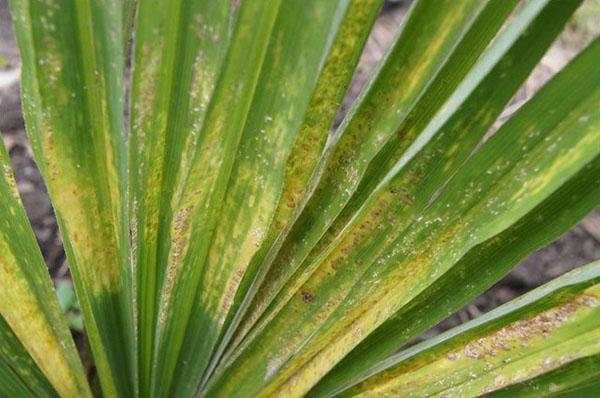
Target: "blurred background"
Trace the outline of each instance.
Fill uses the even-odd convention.
[[[10,155],[20,193],[51,275],[56,284],[60,302],[68,316],[75,334],[81,336],[82,324],[76,300],[71,285],[69,271],[57,225],[44,183],[34,162],[25,132],[19,97],[19,57],[12,29],[8,0],[0,0],[0,132]],[[600,258],[600,207],[554,243],[523,260],[510,274],[467,306],[424,335],[426,337],[473,318],[550,280],[574,268]],[[554,44],[522,88],[516,95],[497,122],[493,131],[534,94],[537,90],[595,37],[600,34],[600,0],[585,0],[563,33]],[[370,37],[352,85],[338,118],[339,122],[383,55],[399,28],[410,6],[410,0],[387,1]]]

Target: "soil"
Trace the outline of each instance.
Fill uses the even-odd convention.
[[[42,179],[34,162],[24,129],[18,93],[18,54],[14,39],[6,0],[0,0],[0,130],[10,155],[20,193],[51,275],[54,280],[66,280],[70,278],[60,237],[53,211]],[[471,303],[424,336],[430,335],[475,317],[578,266],[600,259],[600,207],[557,241],[526,258],[506,277]],[[551,49],[525,85],[514,98],[497,124],[500,124],[533,94],[536,90],[573,57],[575,53],[592,39],[587,27],[571,25]],[[384,54],[407,10],[409,1],[393,1],[386,6],[372,33],[347,99],[340,114],[340,119],[348,109],[352,100],[356,98],[376,64]],[[2,55],[8,62],[2,62]],[[599,4],[596,0],[591,3]]]

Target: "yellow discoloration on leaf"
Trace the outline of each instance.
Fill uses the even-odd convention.
[[[167,311],[173,288],[175,282],[175,278],[180,269],[183,257],[187,252],[189,245],[189,238],[190,240],[189,230],[191,219],[191,208],[187,207],[180,210],[175,215],[171,229],[171,248],[169,260],[167,265],[162,297],[162,304],[159,319],[160,324],[163,325],[168,321],[168,313]]]
[[[21,270],[15,265],[18,263],[6,246],[2,245],[0,249],[0,283],[3,287],[0,291],[0,312],[33,358],[46,375],[56,390],[63,396],[78,396],[86,393],[82,388],[65,356],[65,349],[60,343],[48,319],[44,315],[39,303],[32,293],[32,287],[27,284]],[[2,241],[7,240],[6,236],[2,236]]]
[[[377,199],[368,212],[358,219],[353,227],[343,231],[330,231],[319,245],[315,255],[310,255],[306,261],[309,265],[298,275],[287,284],[277,296],[277,300],[256,326],[248,341],[252,341],[252,337],[256,336],[258,332],[269,326],[269,324],[278,313],[301,288],[305,291],[323,291],[329,289],[331,283],[335,284],[336,289],[350,289],[366,270],[361,258],[362,251],[379,251],[393,240],[395,235],[391,234],[382,239],[372,239],[379,231],[384,223],[390,222],[394,223],[393,217],[387,218],[385,211],[392,210],[393,193],[385,191]],[[303,306],[301,302],[293,301],[291,313],[302,313]],[[322,314],[316,318],[321,322],[325,321],[327,317]],[[330,245],[334,238],[339,238],[338,244]]]
[[[49,193],[64,226],[63,237],[73,248],[81,271],[96,293],[119,290],[122,282],[117,238],[121,222],[119,179],[113,152],[115,143],[109,120],[110,116],[105,94],[106,84],[104,77],[92,64],[96,62],[95,55],[89,59],[82,57],[82,62],[88,67],[82,77],[84,86],[82,91],[74,91],[80,88],[69,88],[67,82],[72,71],[64,70],[68,65],[57,38],[52,35],[48,35],[43,38],[44,48],[37,63],[38,72],[47,77],[39,89],[41,93],[26,93],[30,95],[41,94],[38,126],[28,129],[34,143],[38,143],[44,160],[40,166],[48,184]],[[84,115],[76,115],[72,118],[65,117],[64,109],[72,109],[74,102],[82,92],[86,94],[82,104],[90,110],[86,116],[89,130],[85,133],[97,140],[98,153],[92,153],[89,147],[84,149],[88,157],[87,164],[80,164],[82,157],[66,136],[72,133],[70,129],[81,127],[84,122]],[[101,176],[106,188],[106,194],[102,193],[96,182],[92,184],[92,178]],[[51,100],[43,95],[51,92]]]
[[[10,190],[15,200],[17,200],[21,204],[21,200],[17,187],[13,172],[11,168],[8,164],[3,164],[2,167],[2,174],[5,181],[9,187]]]
[[[181,154],[181,163],[179,168],[177,189],[182,189],[183,185],[183,181],[178,180],[180,175],[184,175],[189,166],[195,152],[198,141],[207,111],[215,86],[218,74],[215,70],[215,65],[221,60],[210,60],[203,50],[199,50],[196,56],[193,67],[194,73],[190,94],[190,118],[192,122],[190,132],[186,140],[184,148]]]
[[[310,352],[293,359],[304,364],[298,367],[289,367],[279,373],[274,381],[269,384],[263,391],[263,396],[268,396],[276,391],[280,391],[291,396],[299,396],[303,394],[328,372],[332,363],[337,363],[342,357],[346,355],[355,344],[363,338],[363,333],[367,333],[372,329],[373,325],[379,324],[389,317],[393,312],[392,308],[382,311],[374,311],[370,312],[364,311],[364,315],[360,322],[348,323],[346,327],[335,335],[335,344],[322,345],[317,356]],[[333,308],[328,312],[332,313],[337,308]],[[319,321],[324,322],[327,318],[325,317]],[[361,330],[361,333],[356,333],[356,330]]]
[[[0,178],[0,212],[2,216],[0,223],[0,296],[0,312],[2,319],[6,321],[23,346],[59,394],[63,396],[89,396],[89,391],[72,342],[55,298],[43,259],[37,247],[35,238],[28,224],[16,187],[8,156],[0,140],[0,167],[2,171]],[[13,358],[4,358],[11,362]]]
[[[204,306],[216,314],[215,318],[223,321],[232,305],[239,285],[251,260],[263,242],[279,197],[281,186],[282,172],[286,157],[279,154],[287,152],[290,136],[281,133],[286,130],[287,117],[274,119],[266,115],[259,132],[252,140],[241,147],[238,157],[238,161],[232,172],[232,181],[235,181],[235,187],[228,191],[222,214],[229,222],[218,227],[208,256],[207,267],[202,283],[205,287],[203,297]]]
[[[451,249],[469,240],[482,238],[478,235],[478,228],[474,222],[479,217],[484,218],[488,207],[492,204],[499,210],[492,215],[498,215],[506,205],[502,206],[502,200],[509,198],[523,186],[522,178],[520,183],[514,184],[509,175],[505,184],[500,180],[493,180],[495,189],[488,186],[484,188],[491,200],[476,206],[470,210],[471,217],[463,215],[461,223],[456,219],[456,224],[442,232],[438,231],[434,241],[430,241],[424,236],[417,234],[417,238],[426,239],[421,247],[417,252],[432,252],[429,261],[421,255],[414,257],[415,253],[410,253],[410,264],[406,261],[401,261],[409,267],[403,272],[399,272],[393,277],[388,273],[380,278],[385,284],[378,289],[382,291],[390,291],[413,297],[413,290],[418,283],[438,276],[448,255],[455,260],[462,255]],[[539,168],[535,170],[539,174],[528,177],[528,181],[536,181],[538,175],[547,177],[538,189],[527,192],[528,200],[532,200],[536,196],[544,196],[564,182],[574,170],[580,168],[596,153],[597,149],[590,146],[590,140],[597,140],[596,134],[588,134],[585,130],[574,130],[569,137],[572,141],[568,146],[572,151],[564,151],[559,155],[555,155],[545,162],[536,162]],[[369,297],[366,303],[362,302],[362,308],[370,308],[370,312],[377,302],[382,303],[389,307],[401,306],[405,303],[395,301],[392,294],[383,294],[373,301],[370,301],[374,290],[365,285],[363,289],[356,292],[354,297]],[[346,306],[343,319],[359,319],[363,314]],[[523,201],[518,202],[507,208],[516,213],[526,212],[527,208],[523,206]],[[433,215],[427,223],[438,214],[444,220],[444,200],[440,199],[438,209],[433,211]],[[357,321],[364,330],[378,323],[369,321],[371,315],[366,315],[363,319],[366,323]],[[547,145],[538,145],[536,151],[530,151],[533,156],[541,152],[546,153]],[[399,247],[415,247],[415,241],[405,240]],[[499,217],[494,228],[508,220]],[[530,159],[526,158],[520,160],[521,165],[526,166]],[[481,226],[482,231],[494,224],[494,219],[490,224]],[[483,175],[493,175],[492,169],[488,169]],[[339,335],[328,337],[337,343]],[[440,259],[436,265],[432,262],[435,257]],[[337,329],[343,328],[338,318]],[[421,271],[425,268],[431,269],[425,274]],[[439,244],[447,249],[438,250]],[[567,120],[565,126],[573,126]],[[469,201],[463,201],[460,205],[466,205]],[[573,147],[572,142],[577,143],[577,148]],[[559,163],[561,173],[559,174],[557,165]],[[494,202],[501,202],[497,206]],[[526,194],[523,192],[520,199]],[[457,236],[463,236],[457,240]],[[429,262],[429,266],[424,265]],[[384,309],[380,307],[378,311]],[[349,324],[345,324],[348,329]]]
[[[264,243],[271,250],[259,252],[252,261],[258,263],[265,261],[262,266],[265,274],[271,265],[275,252],[281,245],[285,236],[289,231],[314,189],[324,165],[323,159],[327,157],[323,152],[334,118],[343,99],[366,39],[369,28],[375,20],[376,12],[382,0],[354,0],[350,4],[325,62],[301,126],[285,166],[285,176],[280,199]],[[267,285],[259,290],[255,304],[258,310],[252,311],[250,316],[241,325],[235,341],[231,346],[236,346],[261,313],[273,291],[264,292],[273,286]]]
[[[179,356],[191,355],[181,350],[186,334],[193,334],[197,332],[194,324],[190,322],[200,294],[199,288],[214,231],[218,226],[218,215],[222,207],[228,183],[252,102],[272,30],[278,14],[280,1],[266,6],[262,3],[249,3],[241,6],[227,53],[228,62],[224,63],[207,111],[194,151],[185,170],[177,178],[182,187],[173,187],[174,194],[169,202],[171,206],[165,213],[177,214],[181,209],[191,208],[191,215],[188,232],[177,238],[188,241],[187,250],[181,254],[182,259],[175,271],[172,291],[166,292],[163,288],[159,312],[168,314],[168,318],[177,316],[182,322],[161,324],[156,334],[154,361],[160,364],[153,371],[153,384],[157,389],[170,388],[168,384],[172,378],[184,378],[185,382],[172,388],[190,389],[191,379],[200,377],[202,370],[186,377],[182,372],[188,372],[198,366],[198,361],[179,360]],[[226,17],[223,29],[228,30]],[[166,253],[158,253],[162,258]],[[165,252],[173,250],[167,247]]]
[[[46,125],[46,133],[43,137],[43,144],[46,166],[50,174],[49,183],[49,190],[54,203],[57,213],[65,227],[62,231],[63,239],[74,248],[73,254],[80,268],[80,272],[95,294],[120,290],[123,282],[119,260],[119,245],[116,240],[115,231],[116,226],[104,221],[114,219],[108,210],[99,201],[96,190],[85,184],[87,179],[79,171],[77,167],[61,160],[65,156],[60,154],[55,144],[56,139],[50,126]]]
[[[356,190],[370,162],[390,137],[397,133],[395,129],[414,105],[426,87],[427,83],[440,67],[447,56],[447,52],[460,38],[466,23],[482,5],[468,1],[445,3],[453,10],[442,14],[429,11],[435,18],[434,24],[439,28],[435,36],[421,35],[416,45],[400,39],[388,57],[386,73],[373,83],[371,95],[367,96],[348,123],[341,126],[342,131],[333,142],[331,157],[313,197],[299,221],[299,225],[311,224],[311,235],[291,232],[291,237],[284,244],[255,300],[251,315],[242,328],[243,334],[266,309],[276,293],[284,287],[287,280],[296,278],[305,279],[314,268],[308,267],[306,274],[301,271],[292,276],[299,266],[312,263],[309,253],[311,248],[327,230]],[[420,54],[418,60],[408,57],[407,53],[416,48]],[[296,199],[290,195],[288,207],[296,205]],[[411,26],[418,33],[422,26]],[[406,137],[406,144],[410,143],[414,137]],[[317,245],[316,252],[328,242]],[[290,295],[282,294],[283,302]]]
[[[571,298],[562,301],[557,306],[482,334],[477,329],[463,337],[458,337],[403,362],[366,380],[352,390],[351,395],[367,396],[390,395],[416,396],[442,394],[439,396],[474,395],[490,392],[508,385],[523,381],[557,368],[566,363],[600,351],[598,320],[598,295],[600,288],[596,285]],[[574,349],[575,344],[580,348]]]
[[[521,189],[523,182],[514,184],[514,178],[520,167],[528,167],[531,158],[515,156],[510,164],[512,173],[503,173],[500,178],[492,179],[487,176],[495,174],[492,163],[484,163],[487,169],[475,169],[467,162],[455,182],[451,180],[444,192],[412,225],[371,261],[369,272],[357,283],[353,282],[353,275],[357,273],[350,262],[342,261],[347,271],[342,279],[329,269],[320,267],[302,287],[301,291],[336,293],[347,295],[333,316],[322,318],[306,309],[301,328],[277,328],[282,320],[297,317],[301,307],[294,299],[286,305],[260,337],[242,347],[248,352],[243,361],[256,361],[261,357],[260,350],[252,347],[264,344],[278,346],[273,336],[303,342],[293,356],[278,361],[286,364],[264,390],[265,394],[283,390],[293,395],[301,394],[309,388],[330,369],[330,364],[338,362],[367,334],[379,326],[392,314],[421,292],[477,244],[490,239],[528,212],[537,203],[559,187],[563,182],[586,164],[597,152],[598,146],[586,151],[574,151],[570,154],[565,151],[556,154],[548,161],[539,163],[539,176],[551,171],[555,162],[561,163],[561,157],[578,154],[569,160],[568,168],[562,163],[561,175],[549,172],[551,178],[542,190],[536,190],[523,201],[508,208],[503,202]],[[575,128],[571,133],[570,142],[585,142],[590,139],[585,130]],[[471,161],[481,163],[477,157],[502,158],[502,154],[489,152],[496,146],[489,146]],[[547,150],[543,141],[538,140],[536,150],[528,150],[532,157]],[[512,129],[512,141],[528,130],[519,126]],[[453,195],[453,182],[464,191],[458,202]],[[429,174],[418,163],[413,172],[418,182],[421,173]],[[416,157],[427,164],[428,153]],[[488,117],[488,113],[478,109],[480,119]],[[556,134],[551,123],[547,135]],[[364,248],[355,246],[356,253],[364,252]],[[505,215],[490,219],[490,215]],[[382,235],[377,238],[383,240],[388,238]],[[484,196],[471,194],[485,192]],[[404,178],[412,179],[409,172]],[[529,181],[536,176],[526,176]]]
[[[522,188],[513,195],[508,201],[515,203],[521,198],[526,196],[538,194],[545,190],[556,180],[557,176],[562,174],[567,170],[573,167],[590,146],[597,145],[600,139],[600,123],[597,129],[590,129],[588,134],[582,136],[576,145],[564,150],[568,155],[553,158],[551,166],[543,172],[531,179],[528,184],[523,184]]]
[[[199,257],[189,256],[190,246],[197,246],[201,237],[193,234],[199,224],[206,228],[206,220],[202,214],[212,193],[210,184],[216,180],[211,176],[203,181],[204,175],[197,179],[191,174],[198,171],[198,159],[211,151],[215,139],[204,134],[205,120],[228,44],[229,34],[229,13],[231,5],[227,2],[161,1],[158,6],[164,12],[156,14],[156,2],[139,2],[136,38],[136,52],[132,91],[132,146],[130,154],[131,195],[136,223],[136,249],[137,275],[140,280],[140,317],[142,324],[140,335],[143,385],[155,384],[151,389],[168,388],[167,383],[159,377],[152,376],[151,364],[155,348],[161,346],[160,335],[176,311],[171,305],[183,280],[193,279],[202,265]],[[221,152],[202,165],[207,166],[217,176]],[[182,315],[178,327],[187,323],[187,315]],[[177,352],[178,344],[172,344],[170,351]],[[166,373],[156,369],[162,376]]]
[[[423,236],[418,234],[408,235],[411,239],[405,239],[397,246],[415,249],[410,256],[404,259],[392,269],[383,272],[375,284],[365,284],[361,293],[353,292],[353,297],[362,297],[360,305],[351,305],[353,301],[347,301],[336,322],[327,324],[328,329],[322,330],[318,339],[313,338],[311,350],[306,350],[289,364],[286,371],[280,372],[278,376],[279,384],[276,380],[269,386],[267,392],[282,388],[289,388],[290,394],[297,394],[308,388],[328,371],[330,363],[335,363],[348,353],[362,338],[353,331],[359,329],[367,333],[373,330],[423,289],[425,283],[438,275],[442,266],[440,259],[444,248],[456,247],[458,242],[465,240],[465,224],[460,222],[443,231],[437,231],[437,235],[433,241],[423,240],[421,244],[422,250],[415,248],[415,243],[412,239],[423,239]],[[401,253],[388,248],[388,252],[394,256],[385,262],[394,263],[393,259]],[[317,282],[329,276],[315,273],[312,278]],[[453,253],[446,261],[456,261],[458,255]],[[325,320],[313,321],[317,325],[322,324]],[[341,281],[336,281],[338,287]],[[352,283],[346,289],[352,288]]]
[[[172,198],[172,208],[177,209],[173,212],[176,215],[171,224],[171,238],[170,259],[167,266],[166,283],[163,289],[161,303],[160,313],[161,325],[168,317],[168,312],[172,311],[171,304],[172,289],[177,280],[181,278],[182,266],[186,261],[191,237],[194,232],[194,224],[196,229],[206,221],[206,215],[204,214],[214,190],[208,187],[214,187],[219,175],[219,168],[223,159],[224,143],[221,137],[225,125],[223,113],[215,124],[215,128],[208,131],[202,138],[196,151],[197,158],[193,161],[192,166],[185,174],[180,174],[178,186],[179,190]],[[202,289],[203,293],[208,290]],[[200,267],[201,263],[195,266]]]
[[[160,70],[160,57],[163,41],[156,41],[153,46],[144,45],[139,51],[141,62],[144,66],[140,73],[139,86],[139,99],[133,103],[133,112],[132,129],[136,145],[131,149],[144,159],[135,170],[140,173],[146,164],[148,155],[145,151],[146,145],[146,130],[149,128],[148,121],[152,114],[152,107],[156,92],[157,77]]]
[[[100,380],[105,394],[114,394],[131,386],[128,376],[135,377],[135,371],[127,366],[132,364],[132,340],[131,309],[126,305],[130,300],[128,249],[124,195],[125,175],[123,104],[124,89],[122,75],[124,66],[121,9],[114,0],[99,3],[82,0],[70,7],[58,1],[37,2],[17,1],[10,3],[15,16],[20,22],[15,27],[20,48],[22,67],[22,90],[27,129],[37,163],[44,177],[59,223]],[[107,326],[117,322],[120,326],[117,331]]]
[[[448,353],[448,358],[454,360],[459,360],[463,357],[474,359],[486,359],[486,357],[496,357],[500,352],[529,346],[528,341],[537,338],[549,338],[554,330],[570,320],[577,311],[583,307],[595,308],[598,304],[598,299],[594,296],[584,294],[573,299],[560,306],[536,315],[530,318],[517,321],[491,334],[468,343],[462,349]]]
[[[351,6],[351,11],[342,23],[335,42],[324,66],[307,111],[305,119],[298,132],[298,136],[285,167],[285,182],[279,206],[274,217],[273,229],[280,230],[290,219],[294,210],[299,206],[307,190],[307,184],[320,157],[325,144],[338,107],[341,103],[347,85],[357,61],[359,53],[357,49],[361,48],[365,35],[364,25],[369,26],[372,22],[374,11],[377,7],[378,0],[355,0]]]

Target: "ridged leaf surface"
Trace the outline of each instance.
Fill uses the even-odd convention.
[[[124,129],[124,46],[122,2],[109,0],[46,1],[12,0],[11,4],[22,63],[21,88],[27,130],[37,164],[47,185],[57,218],[78,297],[86,324],[87,333],[104,394],[112,396],[133,396],[137,387],[136,378],[131,276],[129,260],[129,237],[126,192],[126,139]]]
[[[593,42],[495,132],[495,122],[563,29],[582,0],[415,0],[384,56],[339,125],[335,123],[383,0],[124,0],[10,0],[22,59],[22,96],[29,138],[54,206],[81,309],[102,395],[111,397],[274,396],[334,396],[338,394],[482,394],[496,389],[505,394],[547,387],[546,369],[563,381],[558,392],[592,392],[594,368],[579,378],[573,374],[597,354],[596,264],[428,342],[396,354],[401,347],[494,284],[527,254],[556,238],[600,203],[600,41]],[[4,178],[0,183],[0,283],[0,392],[14,396],[87,396],[89,390],[14,185],[5,151],[1,153]],[[506,350],[487,358],[497,339]],[[506,331],[527,330],[525,338]]]
[[[600,263],[594,263],[571,272],[546,285],[531,292],[476,319],[394,356],[381,365],[385,369],[365,380],[361,384],[338,396],[373,396],[388,395],[414,397],[442,395],[474,396],[493,391],[511,384],[522,382],[580,359],[597,355],[600,350],[599,284]],[[540,395],[548,387],[552,393],[552,379],[545,378],[544,388],[535,393]],[[513,388],[514,396],[523,396]]]
[[[43,259],[19,196],[11,168],[9,157],[3,145],[0,141],[0,215],[0,291],[0,396],[38,396],[42,397],[69,396],[77,396],[86,397],[91,395],[76,349],[57,301],[52,284]]]

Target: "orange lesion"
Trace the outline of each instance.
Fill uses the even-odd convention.
[[[1,257],[0,258],[0,266],[5,273],[9,273],[9,269],[8,265],[5,260]]]

